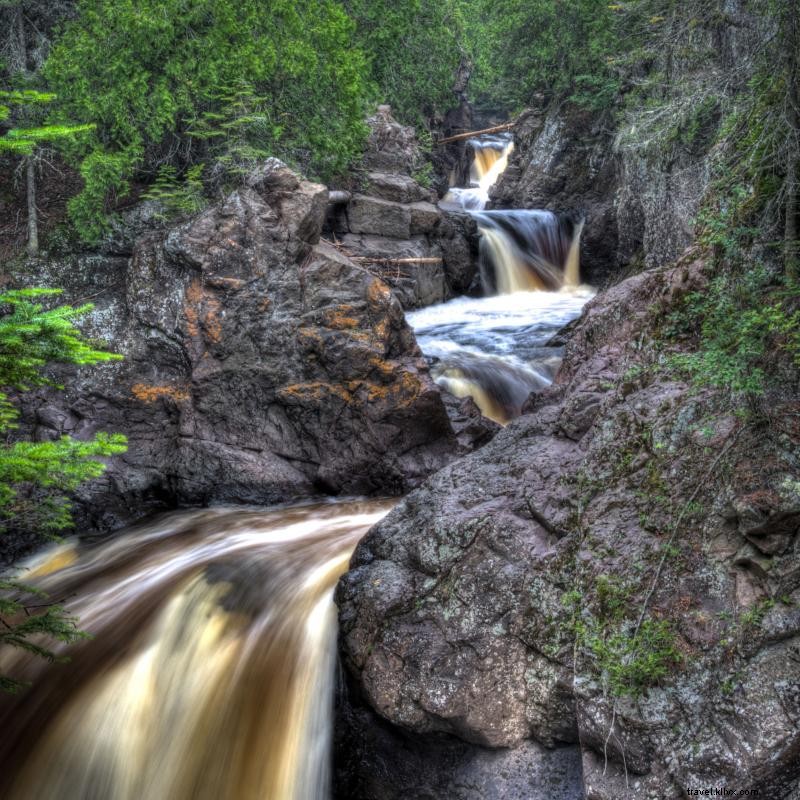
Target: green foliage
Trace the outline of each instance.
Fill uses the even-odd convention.
[[[9,128],[0,139],[0,155],[4,152],[24,156],[32,156],[39,145],[45,142],[54,142],[86,133],[94,129],[94,125],[88,124],[74,125],[58,124]],[[56,99],[56,95],[32,90],[16,90],[12,91],[2,90],[0,94],[0,121],[8,120],[14,112],[23,119],[30,119],[37,107],[51,103]]]
[[[205,159],[196,157],[197,138],[188,133],[210,114],[226,115],[224,88],[238,85],[244,76],[256,97],[264,98],[256,146],[324,180],[342,171],[360,151],[364,135],[365,63],[360,49],[354,46],[354,26],[340,5],[332,0],[316,0],[300,4],[284,0],[234,2],[230,0],[109,0],[78,0],[76,17],[66,23],[43,72],[60,99],[60,113],[97,124],[96,133],[87,143],[69,150],[71,157],[84,159],[81,169],[86,189],[69,207],[77,226],[86,239],[97,238],[111,193],[124,194],[131,176],[151,174],[166,163],[182,170]]]
[[[713,278],[705,291],[689,293],[684,299],[680,307],[671,317],[668,333],[675,337],[690,334],[697,340],[694,351],[674,354],[670,360],[671,366],[689,375],[696,383],[754,397],[764,394],[769,372],[775,365],[777,353],[784,353],[795,365],[800,366],[800,288],[790,282],[776,285],[762,266],[756,264],[742,270],[730,270]],[[718,242],[726,254],[739,245],[735,229],[726,228],[724,224],[718,229],[712,226],[710,235]]]
[[[59,657],[43,643],[49,640],[70,643],[89,636],[78,628],[78,620],[64,611],[60,605],[48,603],[45,595],[35,587],[15,580],[0,579],[0,620],[4,623],[0,628],[0,644],[20,649],[51,662],[68,660]],[[0,673],[0,691],[15,693],[25,687],[23,683]]]
[[[536,92],[555,99],[570,98],[580,105],[592,108],[607,107],[618,89],[618,79],[611,60],[619,48],[616,13],[606,0],[576,0],[567,4],[556,0],[479,0],[464,5],[472,9],[467,34],[471,53],[477,53],[475,83],[479,101],[515,109],[529,104]]]
[[[600,575],[595,582],[591,606],[583,592],[575,590],[564,595],[563,603],[572,613],[571,627],[578,649],[589,661],[607,692],[614,697],[639,697],[649,688],[663,681],[681,660],[674,631],[668,621],[645,618],[637,629],[634,619],[636,609],[632,607],[633,587],[615,578]]]
[[[84,481],[100,476],[105,468],[100,458],[124,452],[126,445],[124,436],[100,433],[89,441],[79,441],[65,436],[53,442],[7,441],[0,445],[0,533],[11,523],[15,529],[53,536],[71,524],[67,494]],[[8,437],[15,427],[18,413],[8,396],[9,391],[25,391],[36,386],[56,384],[44,373],[47,366],[53,363],[91,365],[119,358],[114,354],[95,349],[75,327],[76,320],[92,309],[89,304],[77,308],[65,305],[46,310],[39,300],[58,294],[58,290],[26,289],[0,294],[0,377],[0,433]],[[5,577],[0,583],[0,643],[22,648],[36,655],[52,659],[54,654],[42,643],[42,636],[69,642],[81,636],[73,619],[58,606],[29,600],[35,590]],[[14,680],[0,676],[0,689],[13,690],[20,688]]]
[[[0,386],[24,390],[51,382],[41,371],[47,364],[56,362],[86,365],[120,359],[118,355],[94,349],[82,336],[75,326],[75,321],[93,308],[90,304],[77,307],[66,305],[47,310],[36,300],[46,297],[57,296],[61,290],[38,288],[8,291],[0,295],[0,304],[6,307],[6,313],[0,317]]]
[[[199,164],[188,168],[182,180],[178,178],[176,169],[170,165],[162,167],[155,181],[142,198],[157,201],[163,210],[159,214],[161,219],[166,220],[177,218],[195,213],[203,208],[206,204],[202,175],[205,164]]]
[[[456,70],[460,61],[466,25],[462,4],[453,0],[408,0],[400,3],[389,0],[345,0],[345,6],[356,23],[357,41],[367,56],[373,85],[372,100],[390,104],[397,118],[407,123],[424,124],[438,112],[443,112],[453,104],[452,87]],[[471,24],[476,24],[478,19],[470,19]]]

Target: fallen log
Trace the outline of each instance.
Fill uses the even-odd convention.
[[[396,258],[382,258],[362,256],[349,256],[352,261],[391,265],[408,264],[429,264],[442,263],[442,258],[436,257],[418,257]]]
[[[496,133],[502,132],[513,128],[516,122],[509,122],[501,125],[480,130],[471,131],[464,133],[451,136],[438,140],[435,144],[440,145],[471,138],[480,135]]]

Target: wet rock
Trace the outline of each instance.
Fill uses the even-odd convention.
[[[64,287],[67,302],[92,296],[97,306],[85,325],[87,334],[107,340],[125,361],[62,376],[69,390],[63,394],[42,391],[26,399],[23,422],[34,438],[47,439],[66,433],[83,438],[102,430],[126,433],[131,443],[127,454],[111,459],[105,476],[80,490],[81,522],[90,527],[115,528],[163,505],[221,502],[272,503],[314,493],[395,493],[407,491],[481,436],[453,432],[445,407],[396,298],[384,282],[320,239],[327,204],[327,188],[302,179],[274,158],[248,175],[242,188],[183,225],[141,236],[130,259],[98,257],[43,263],[35,281]],[[412,212],[403,206],[404,233],[407,237]],[[439,296],[445,284],[440,270],[432,295]]]
[[[409,735],[385,721],[343,692],[337,705],[336,744],[334,797],[338,800],[406,800],[412,798],[467,800],[487,800],[495,798],[506,800],[583,800],[580,751],[576,746],[561,746],[550,750],[530,740],[514,750],[502,749],[490,750],[469,745],[453,737]]]

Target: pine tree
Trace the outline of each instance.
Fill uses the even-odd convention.
[[[25,163],[28,218],[28,236],[27,247],[29,255],[36,256],[39,250],[38,217],[36,202],[36,166],[38,149],[41,144],[70,138],[93,129],[95,125],[55,125],[10,127],[0,139],[0,154],[5,152],[21,156]],[[9,120],[13,110],[21,122],[35,114],[34,109],[55,100],[55,95],[34,90],[20,90],[14,91],[2,90],[0,94],[0,124]]]
[[[6,527],[38,532],[54,538],[71,524],[68,495],[84,481],[101,475],[106,466],[98,459],[126,451],[125,436],[100,433],[91,441],[80,441],[64,436],[54,442],[11,441],[0,445],[0,535]],[[75,327],[76,320],[92,309],[90,305],[75,307],[64,305],[45,310],[39,299],[58,294],[58,290],[28,289],[0,293],[0,369],[0,433],[7,440],[15,428],[18,413],[7,393],[24,392],[41,385],[56,386],[44,370],[50,364],[91,365],[118,359],[115,354],[95,349]],[[56,656],[46,645],[47,637],[68,642],[84,636],[77,626],[77,621],[57,605],[48,603],[38,590],[7,576],[0,579],[0,644],[20,648],[52,661]],[[20,688],[20,683],[0,674],[0,689],[14,691]]]

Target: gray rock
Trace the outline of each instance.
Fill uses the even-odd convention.
[[[374,271],[379,271],[405,310],[442,302],[449,297],[444,263],[424,263],[381,264],[381,259],[442,258],[442,251],[425,236],[416,236],[405,239],[396,239],[372,235],[344,234],[340,241],[348,253],[359,257],[376,259],[368,267]]]
[[[125,432],[131,441],[127,454],[110,459],[107,474],[80,490],[80,522],[84,527],[115,528],[164,505],[227,502],[272,503],[318,492],[403,493],[463,451],[471,437],[453,433],[445,407],[395,297],[384,282],[319,239],[327,204],[327,188],[303,180],[275,159],[248,175],[246,186],[184,224],[140,237],[131,259],[96,257],[42,263],[37,273],[19,279],[64,287],[67,302],[92,296],[97,307],[87,320],[86,333],[106,341],[126,358],[121,362],[59,375],[68,388],[65,394],[44,390],[28,395],[23,410],[24,431],[42,440],[66,433],[85,439],[100,430]],[[430,291],[439,298],[445,281],[440,273]],[[412,213],[401,205],[407,231]]]
[[[592,301],[567,342],[564,362],[551,389],[530,399],[526,414],[510,424],[482,449],[442,469],[409,495],[360,542],[335,594],[340,611],[340,649],[353,686],[353,707],[368,706],[402,734],[427,743],[411,770],[376,747],[385,785],[416,787],[415,774],[426,784],[438,754],[433,743],[455,737],[468,749],[507,747],[521,753],[519,762],[508,762],[509,774],[522,779],[531,742],[551,749],[569,741],[581,747],[586,797],[609,799],[629,795],[670,800],[690,786],[751,787],[776,798],[796,794],[800,777],[800,708],[797,691],[800,645],[800,539],[797,528],[800,434],[794,421],[797,387],[787,386],[769,398],[772,426],[732,419],[726,398],[707,389],[699,395],[667,371],[641,370],[631,379],[630,367],[658,363],[657,327],[681,295],[705,285],[707,265],[687,259],[676,267],[651,270],[620,283]],[[600,654],[574,638],[573,612],[564,598],[576,592],[582,621],[601,626],[605,636],[631,637],[643,605],[650,622],[667,621],[681,656],[636,699],[611,696],[608,672],[599,670]],[[619,613],[605,607],[608,581],[620,591]],[[441,786],[461,767],[446,763]],[[699,440],[696,429],[701,419],[711,433]],[[677,519],[682,526],[673,540],[669,533]]]
[[[426,189],[410,176],[397,173],[372,172],[367,175],[365,193],[371,196],[395,202],[410,203],[421,201],[433,201],[431,190]]]
[[[411,210],[409,206],[403,204],[362,195],[355,195],[347,207],[347,214],[350,231],[354,233],[372,234],[399,239],[408,239],[411,235]]]

